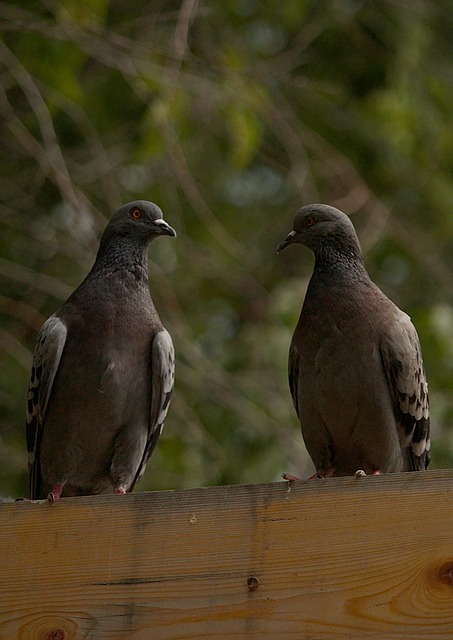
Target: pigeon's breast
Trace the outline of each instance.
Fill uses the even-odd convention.
[[[371,310],[359,300],[339,296],[334,305],[318,306],[316,312],[311,312],[310,307],[303,310],[293,340],[297,342],[300,356],[299,387],[305,394],[316,400],[317,408],[325,423],[334,425],[341,421],[341,426],[348,430],[359,421],[364,407],[373,407],[375,418],[381,420],[388,417],[391,407],[389,394],[385,384],[385,377],[379,345],[379,337],[375,331],[377,310]]]
[[[43,432],[42,451],[48,469],[68,469],[68,483],[73,475],[81,486],[89,485],[102,468],[107,473],[111,463],[116,441],[121,433],[128,434],[127,441],[143,450],[148,431],[151,399],[151,347],[153,336],[153,326],[147,315],[140,317],[124,314],[122,324],[117,321],[118,315],[112,318],[101,315],[89,318],[73,316],[68,327],[67,338],[49,403]],[[79,337],[83,336],[83,349]],[[136,451],[135,457],[143,453]]]

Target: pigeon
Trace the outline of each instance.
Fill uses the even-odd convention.
[[[173,344],[170,335],[164,328],[155,309],[148,286],[148,248],[153,239],[163,235],[176,237],[176,231],[164,221],[161,209],[155,203],[139,200],[123,205],[112,217],[104,231],[94,265],[85,279],[60,308],[43,325],[37,339],[28,391],[26,431],[29,460],[29,498],[55,501],[64,496],[131,492],[143,473],[162,431],[173,389],[175,364]]]
[[[289,386],[307,450],[316,468],[315,477],[359,475],[427,470],[430,458],[428,387],[417,332],[408,315],[399,309],[371,280],[365,268],[357,234],[348,216],[334,207],[323,204],[311,204],[300,209],[295,216],[293,229],[279,245],[277,253],[292,244],[303,244],[314,252],[315,264],[289,351]],[[298,479],[290,474],[282,474],[286,480]]]

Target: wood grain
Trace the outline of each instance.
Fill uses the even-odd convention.
[[[453,471],[436,471],[361,478],[347,478],[263,485],[229,486],[179,491],[62,499],[58,504],[21,502],[0,505],[0,638],[7,640],[131,639],[136,640],[241,639],[330,640],[358,638],[430,640],[453,638]]]

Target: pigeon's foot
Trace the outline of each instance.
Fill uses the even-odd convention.
[[[60,499],[64,484],[65,483],[56,483],[53,488],[48,494],[46,499],[50,502],[55,502]]]
[[[307,480],[317,479],[324,478],[328,478],[334,475],[335,469],[334,467],[329,467],[325,470],[317,470],[316,473],[309,477]]]
[[[126,491],[124,487],[122,486],[119,487],[114,489],[114,493],[117,494],[126,494]]]
[[[291,482],[298,481],[301,479],[291,474],[284,472],[286,473],[282,473],[281,476],[284,480]]]
[[[359,477],[363,477],[367,475],[365,471],[361,469],[360,469],[356,471],[354,475],[358,478]],[[380,470],[378,469],[373,469],[372,474],[373,475],[380,475]]]
[[[316,473],[308,478],[306,479],[308,480],[331,477],[335,471],[335,467],[330,467],[325,470],[317,470]],[[292,482],[301,480],[301,479],[291,474],[287,473],[282,473],[282,478],[287,481]]]

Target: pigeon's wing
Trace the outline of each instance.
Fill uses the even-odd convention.
[[[299,408],[299,373],[300,359],[298,350],[293,341],[290,347],[288,362],[288,376],[290,391],[295,409],[298,416],[300,419]]]
[[[172,340],[169,333],[164,329],[157,333],[152,343],[151,362],[151,408],[147,444],[140,464],[136,475],[129,491],[132,491],[136,483],[142,475],[145,469],[147,463],[155,447],[162,432],[172,393],[175,375],[175,358]]]
[[[401,445],[403,449],[407,449],[411,470],[426,470],[430,460],[430,430],[428,388],[421,353],[421,349],[417,333],[409,317],[404,312],[399,312],[394,321],[384,333],[381,342],[381,353],[394,407]]]
[[[37,499],[40,481],[39,456],[39,448],[48,404],[66,340],[67,330],[65,324],[54,314],[43,325],[38,335],[34,353],[30,382],[28,388],[26,422],[26,434],[28,455],[29,477],[29,499]]]

